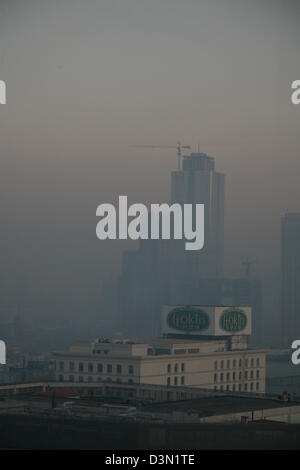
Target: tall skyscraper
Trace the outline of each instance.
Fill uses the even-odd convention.
[[[191,204],[203,203],[205,208],[205,240],[203,249],[197,253],[185,253],[191,279],[212,278],[221,278],[223,271],[224,233],[224,208],[225,186],[225,175],[215,171],[214,158],[202,153],[191,153],[191,155],[183,157],[182,170],[172,172],[171,195],[172,203]]]
[[[282,324],[282,345],[285,347],[290,347],[293,340],[300,339],[300,213],[287,213],[282,217],[281,226],[281,302]]]
[[[185,251],[184,246],[184,240],[141,240],[138,252],[125,252],[123,256],[122,271],[119,281],[118,309],[120,314],[120,321],[123,333],[139,337],[151,336],[159,333],[160,323],[160,315],[162,304],[174,303],[175,297],[181,299],[185,298],[186,284],[201,280],[216,280],[221,278],[223,265],[224,213],[224,175],[216,172],[214,166],[214,159],[203,153],[194,153],[183,158],[182,169],[173,172],[171,184],[171,202],[182,204],[204,204],[205,222],[205,234],[204,249],[197,251]],[[219,297],[215,294],[211,303],[218,303]],[[192,298],[187,298],[185,303],[191,303]]]
[[[261,281],[244,278],[238,279],[224,278],[223,271],[224,205],[225,179],[224,175],[215,171],[214,159],[203,153],[192,154],[183,158],[182,169],[172,172],[171,189],[171,203],[190,204],[203,203],[205,207],[205,237],[204,248],[199,251],[186,251],[182,240],[141,240],[137,251],[125,252],[123,256],[122,271],[119,280],[118,308],[121,328],[123,334],[140,338],[146,338],[160,334],[160,321],[161,309],[164,304],[235,305],[252,307],[252,334],[250,340],[252,346],[261,344],[262,294]]]

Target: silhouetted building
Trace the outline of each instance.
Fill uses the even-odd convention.
[[[159,240],[145,240],[140,241],[139,250],[135,251],[127,251],[123,254],[121,275],[119,279],[118,302],[119,321],[122,335],[128,335],[136,338],[148,338],[159,334],[161,307],[166,301],[168,297],[168,282],[163,279],[160,252],[161,245]]]
[[[118,309],[122,333],[139,338],[153,336],[159,334],[161,308],[163,304],[174,303],[173,292],[175,286],[175,291],[180,297],[179,303],[193,303],[193,300],[184,294],[186,283],[192,283],[201,280],[221,278],[223,266],[224,214],[224,192],[225,178],[223,174],[215,172],[214,159],[203,153],[194,153],[183,158],[182,169],[172,172],[171,193],[171,202],[182,204],[204,204],[205,222],[204,226],[205,232],[204,249],[197,251],[188,251],[184,249],[185,240],[141,240],[138,251],[124,253],[123,258],[121,275],[119,280]],[[211,293],[211,304],[218,304],[218,298]],[[207,303],[205,299],[198,299],[198,303]]]
[[[224,215],[224,175],[215,171],[213,158],[201,153],[192,155],[183,158],[182,170],[172,172],[171,198],[173,203],[188,204],[204,203],[205,209],[205,236],[204,249],[197,251],[185,251],[183,240],[140,240],[138,251],[128,251],[123,254],[122,271],[119,281],[118,304],[122,334],[145,339],[160,334],[160,317],[162,305],[167,304],[228,305],[250,306],[252,310],[252,334],[249,341],[250,346],[261,346],[262,318],[262,289],[260,281],[247,279],[227,279],[222,277],[223,263]]]
[[[184,251],[185,261],[189,267],[184,270],[188,273],[188,277],[193,279],[206,278],[218,278],[222,276],[223,268],[224,240],[224,208],[225,186],[225,178],[224,174],[215,172],[215,167],[214,158],[202,153],[191,153],[191,155],[183,157],[182,170],[172,172],[171,195],[172,203],[189,204],[204,204],[205,210],[205,240],[203,249],[197,252],[188,252]]]
[[[287,213],[282,217],[281,226],[281,271],[282,299],[281,303],[282,321],[282,344],[285,348],[291,346],[292,341],[300,338],[300,213]]]

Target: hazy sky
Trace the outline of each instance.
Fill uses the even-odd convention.
[[[300,139],[299,134],[300,106],[292,106],[290,98],[292,81],[300,78],[300,50],[299,46],[300,2],[293,0],[84,0],[0,0],[0,78],[7,83],[7,105],[0,107],[1,169],[0,173],[1,253],[0,314],[25,309],[35,315],[64,314],[71,319],[73,312],[90,314],[98,310],[101,280],[119,270],[121,251],[134,245],[128,242],[100,242],[95,235],[95,211],[98,203],[115,201],[119,194],[127,194],[133,202],[157,202],[169,199],[170,172],[177,167],[176,152],[129,148],[135,144],[175,145],[179,140],[215,157],[217,169],[226,174],[226,271],[228,275],[240,275],[241,261],[246,257],[255,260],[252,274],[270,281],[279,265],[279,238],[280,216],[286,209],[300,211]]]

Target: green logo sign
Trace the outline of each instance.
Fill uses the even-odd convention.
[[[220,327],[223,331],[230,332],[239,332],[245,329],[245,328],[247,324],[247,318],[243,310],[239,309],[226,309],[222,314],[219,321],[220,323]]]
[[[170,328],[187,333],[192,332],[196,332],[206,330],[209,326],[209,317],[205,311],[201,309],[193,307],[178,307],[170,311],[167,317],[167,323]]]

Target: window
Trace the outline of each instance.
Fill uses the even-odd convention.
[[[98,372],[102,372],[103,371],[103,367],[101,363],[98,363],[97,366],[97,370]]]
[[[239,363],[239,368],[243,367],[242,366],[242,360],[240,358]]]
[[[69,376],[69,381],[72,382],[74,382],[74,376],[72,375]]]
[[[223,381],[223,375],[225,374],[221,373],[220,376],[220,381]]]
[[[59,375],[59,381],[62,382],[64,380],[64,376],[63,375]]]
[[[75,362],[71,361],[69,363],[69,369],[72,371],[74,371],[74,363]]]
[[[236,391],[236,386],[237,385],[233,384],[232,389],[232,391]]]
[[[133,379],[129,378],[131,379],[128,379],[128,384],[133,384]]]
[[[170,377],[168,377],[167,380],[167,385],[170,386]]]
[[[248,371],[245,371],[244,376],[245,379],[249,378],[248,377]]]
[[[218,382],[217,381],[217,374],[214,374],[214,383]]]
[[[59,364],[59,370],[63,371],[64,369],[64,361],[60,361]]]
[[[188,349],[188,353],[190,354],[194,354],[199,353],[199,348],[190,348],[192,349]]]
[[[98,377],[97,381],[98,379],[98,382],[102,382],[102,377]]]
[[[236,368],[236,360],[233,360],[233,368]]]
[[[259,370],[257,370],[256,373],[256,378],[259,378]]]
[[[244,391],[246,392],[248,388],[248,384],[246,384],[248,383],[244,384]]]
[[[177,373],[178,371],[178,364],[176,363],[174,367],[174,372]]]
[[[251,367],[254,367],[254,360],[255,359],[251,358]]]
[[[112,378],[110,377],[108,377],[106,378],[107,382],[112,382]]]
[[[256,365],[258,368],[260,364],[260,360],[258,357],[256,360]]]
[[[247,369],[248,365],[248,359],[245,359],[245,366]]]
[[[172,372],[171,371],[171,364],[168,364],[167,369],[168,373]]]
[[[254,373],[252,369],[250,373],[250,378],[253,379],[254,375]]]
[[[93,380],[92,376],[88,376],[88,382],[92,382]]]
[[[241,387],[242,387],[240,383],[238,386],[238,390],[241,391]]]
[[[88,372],[93,372],[93,365],[94,364],[90,363],[88,365]]]
[[[174,385],[177,385],[178,380],[177,376],[175,377],[174,378]]]
[[[236,380],[236,372],[233,372],[232,377],[233,380]]]
[[[81,361],[79,364],[79,371],[82,372],[84,371],[84,365]]]
[[[230,360],[227,360],[227,369],[231,368],[230,367]]]
[[[243,379],[242,378],[242,372],[239,372],[239,380]]]
[[[186,354],[186,349],[174,349],[174,354]]]
[[[230,373],[227,373],[226,376],[226,380],[229,381],[230,379]]]
[[[214,391],[217,391],[217,386],[214,386]]]
[[[218,361],[214,361],[214,367],[216,371],[218,367]]]
[[[116,381],[116,382],[120,384],[121,382],[122,384],[122,382],[121,378],[118,377]]]
[[[128,372],[129,374],[133,374],[134,373],[134,369],[133,365],[129,365],[128,368]]]
[[[228,384],[226,387],[227,392],[228,391],[230,390],[230,386]]]
[[[83,376],[79,376],[79,382],[83,382],[84,380],[83,381]]]
[[[258,392],[259,388],[259,382],[257,382],[256,385],[256,389]]]
[[[250,385],[250,390],[253,391],[254,387],[254,385],[252,381]]]
[[[184,385],[185,381],[185,377],[183,375],[181,378],[181,385]]]
[[[111,364],[107,364],[107,373],[112,373],[112,365]]]
[[[223,391],[223,385],[220,386],[220,391]]]
[[[184,372],[185,370],[185,365],[183,362],[181,365],[181,371]]]
[[[222,359],[220,365],[221,365],[221,369],[225,368],[224,367],[224,362]]]
[[[122,372],[122,365],[118,364],[117,367],[117,373],[121,374]]]

